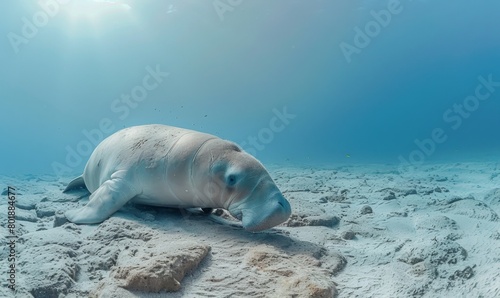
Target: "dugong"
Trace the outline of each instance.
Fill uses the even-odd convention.
[[[94,150],[85,167],[83,174],[70,182],[64,192],[77,188],[86,187],[91,193],[88,204],[82,208],[66,211],[65,215],[69,221],[79,224],[101,223],[128,202],[156,206],[183,208],[222,208],[228,210],[230,214],[241,221],[244,228],[251,232],[267,229],[282,223],[288,219],[292,208],[261,163],[234,143],[209,134],[170,126],[154,124],[125,128],[104,139]]]

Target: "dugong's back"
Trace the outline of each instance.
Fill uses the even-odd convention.
[[[167,162],[158,162],[167,158],[172,149],[176,147],[176,144],[189,137],[189,142],[193,147],[197,146],[196,142],[191,141],[199,139],[201,143],[208,138],[214,138],[215,136],[190,130],[164,125],[152,124],[154,125],[145,125],[126,128],[115,133],[104,140],[97,146],[86,165],[83,176],[87,188],[92,192],[98,188],[102,183],[110,178],[113,173],[120,170],[127,170],[141,168],[149,169],[153,171],[158,167],[164,166]]]

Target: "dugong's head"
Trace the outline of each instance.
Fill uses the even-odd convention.
[[[231,215],[239,219],[246,230],[254,232],[270,228],[285,222],[291,214],[291,208],[289,203],[284,197],[262,164],[252,156],[241,149],[234,143],[218,139],[208,141],[201,147],[194,160],[191,175],[193,181],[204,200],[208,200],[212,203],[212,207],[221,207],[227,209]]]

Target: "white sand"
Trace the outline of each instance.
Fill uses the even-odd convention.
[[[78,199],[80,193],[62,194],[62,189],[70,178],[58,179],[48,176],[0,177],[3,186],[11,185],[18,189],[17,234],[21,237],[18,244],[17,275],[18,297],[84,297],[90,294],[105,297],[266,297],[388,297],[500,297],[500,165],[495,163],[430,164],[416,171],[401,173],[391,166],[380,165],[335,167],[330,169],[269,167],[271,174],[292,205],[293,217],[287,225],[259,233],[248,233],[240,228],[216,223],[208,217],[160,208],[128,206],[101,225],[76,225],[69,223],[54,228],[54,221],[65,219],[53,213],[86,203],[88,196]],[[144,291],[124,290],[116,272],[144,275],[155,283],[154,270],[160,270],[165,277],[187,271],[177,292],[148,293]],[[13,297],[6,287],[7,250],[6,239],[2,237],[0,260],[3,271],[1,297]],[[2,236],[8,235],[5,227],[7,206],[4,194],[1,205]]]

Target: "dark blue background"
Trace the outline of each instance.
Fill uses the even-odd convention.
[[[500,82],[500,41],[498,37],[500,3],[496,1],[400,1],[400,9],[360,53],[351,55],[352,61],[348,64],[339,46],[343,42],[353,45],[356,26],[362,29],[374,19],[371,12],[387,10],[388,1],[323,1],[245,0],[220,16],[211,1],[89,1],[62,5],[55,16],[26,44],[21,44],[17,55],[9,40],[9,33],[21,34],[24,18],[30,19],[41,9],[35,1],[2,1],[0,5],[0,64],[0,79],[2,110],[0,121],[1,144],[0,173],[53,173],[53,163],[64,164],[68,146],[74,148],[86,138],[81,131],[96,129],[103,118],[112,120],[114,131],[126,126],[149,123],[161,123],[209,132],[240,143],[266,129],[274,116],[273,109],[286,109],[296,116],[284,130],[276,133],[271,141],[257,155],[263,162],[336,164],[340,163],[399,162],[398,156],[408,157],[417,147],[413,141],[430,138],[433,129],[442,128],[448,137],[444,143],[436,145],[434,152],[425,157],[425,161],[498,159],[500,152],[500,89],[484,102],[455,131],[443,118],[444,112],[474,93],[479,77],[491,75]],[[157,66],[171,74],[123,119],[110,108],[112,102],[141,83],[147,73],[146,66]],[[82,171],[87,156],[82,156],[82,162],[70,168],[76,173]]]

